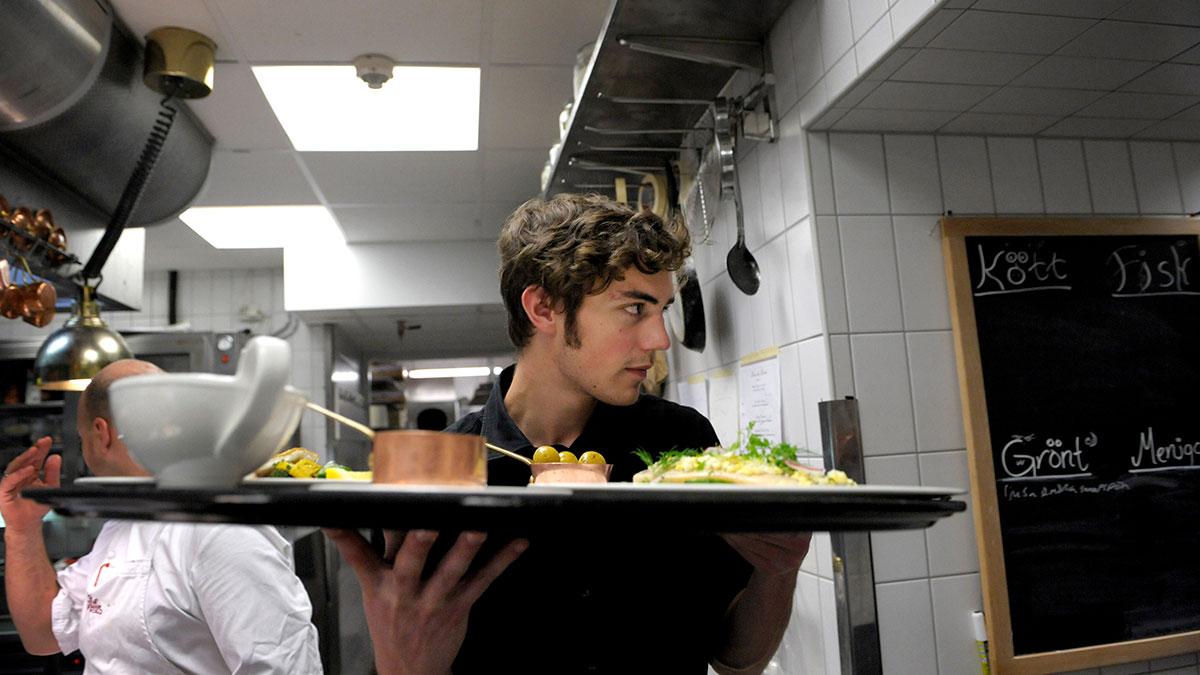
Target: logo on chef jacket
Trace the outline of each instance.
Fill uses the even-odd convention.
[[[102,604],[95,598],[89,594],[87,597],[86,608],[86,612],[102,615],[103,611]]]

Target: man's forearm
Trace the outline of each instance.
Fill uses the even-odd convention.
[[[793,598],[798,574],[794,572],[774,576],[755,571],[746,587],[730,609],[726,625],[726,643],[713,664],[713,668],[722,675],[749,673],[760,673],[778,648],[790,619]]]
[[[53,601],[58,591],[57,577],[48,556],[40,528],[34,532],[19,532],[9,529],[5,531],[5,587],[10,613],[25,649],[33,655],[46,655],[61,651],[53,633],[51,618]]]

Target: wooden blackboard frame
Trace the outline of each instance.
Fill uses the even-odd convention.
[[[1015,655],[999,512],[998,495],[971,284],[965,237],[1008,236],[1200,235],[1200,221],[1184,218],[972,218],[942,217],[943,250],[967,447],[973,511],[992,672],[1002,675],[1013,673],[1047,673],[1080,669],[1200,651],[1200,631],[1049,652]]]

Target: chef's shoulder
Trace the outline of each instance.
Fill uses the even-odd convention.
[[[164,530],[164,536],[178,552],[186,552],[193,561],[202,561],[208,558],[217,558],[234,553],[244,555],[252,552],[290,561],[292,554],[291,544],[273,526],[199,523],[172,523]]]
[[[465,415],[449,425],[444,431],[453,433],[476,435],[482,431],[483,417],[482,411],[477,411]]]
[[[683,448],[702,448],[712,446],[718,443],[716,434],[709,420],[696,410],[653,395],[641,394],[632,411],[640,428],[660,437],[665,450],[672,447]]]

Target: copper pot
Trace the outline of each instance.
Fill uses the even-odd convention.
[[[24,321],[38,328],[44,327],[53,321],[56,315],[55,307],[52,303],[50,306],[40,311],[28,316],[23,317]]]
[[[481,436],[428,431],[398,430],[375,432],[373,447],[373,483],[485,486],[487,479],[485,450]]]
[[[21,251],[27,251],[33,246],[34,228],[34,217],[30,209],[23,207],[18,207],[12,213],[9,219],[12,229],[10,236],[14,246]]]
[[[64,230],[60,227],[55,227],[53,231],[49,236],[47,242],[50,248],[46,251],[46,257],[51,265],[58,266],[67,262],[67,237]]]
[[[11,284],[4,287],[0,292],[0,316],[10,319],[23,318],[24,291],[23,287]]]
[[[40,209],[35,213],[32,230],[33,234],[40,240],[47,241],[55,229],[52,214],[48,209]]]
[[[33,323],[33,318],[50,310],[50,318],[52,318],[55,304],[57,299],[57,293],[51,284],[44,282],[34,282],[22,288],[22,296],[21,315],[28,322]]]

